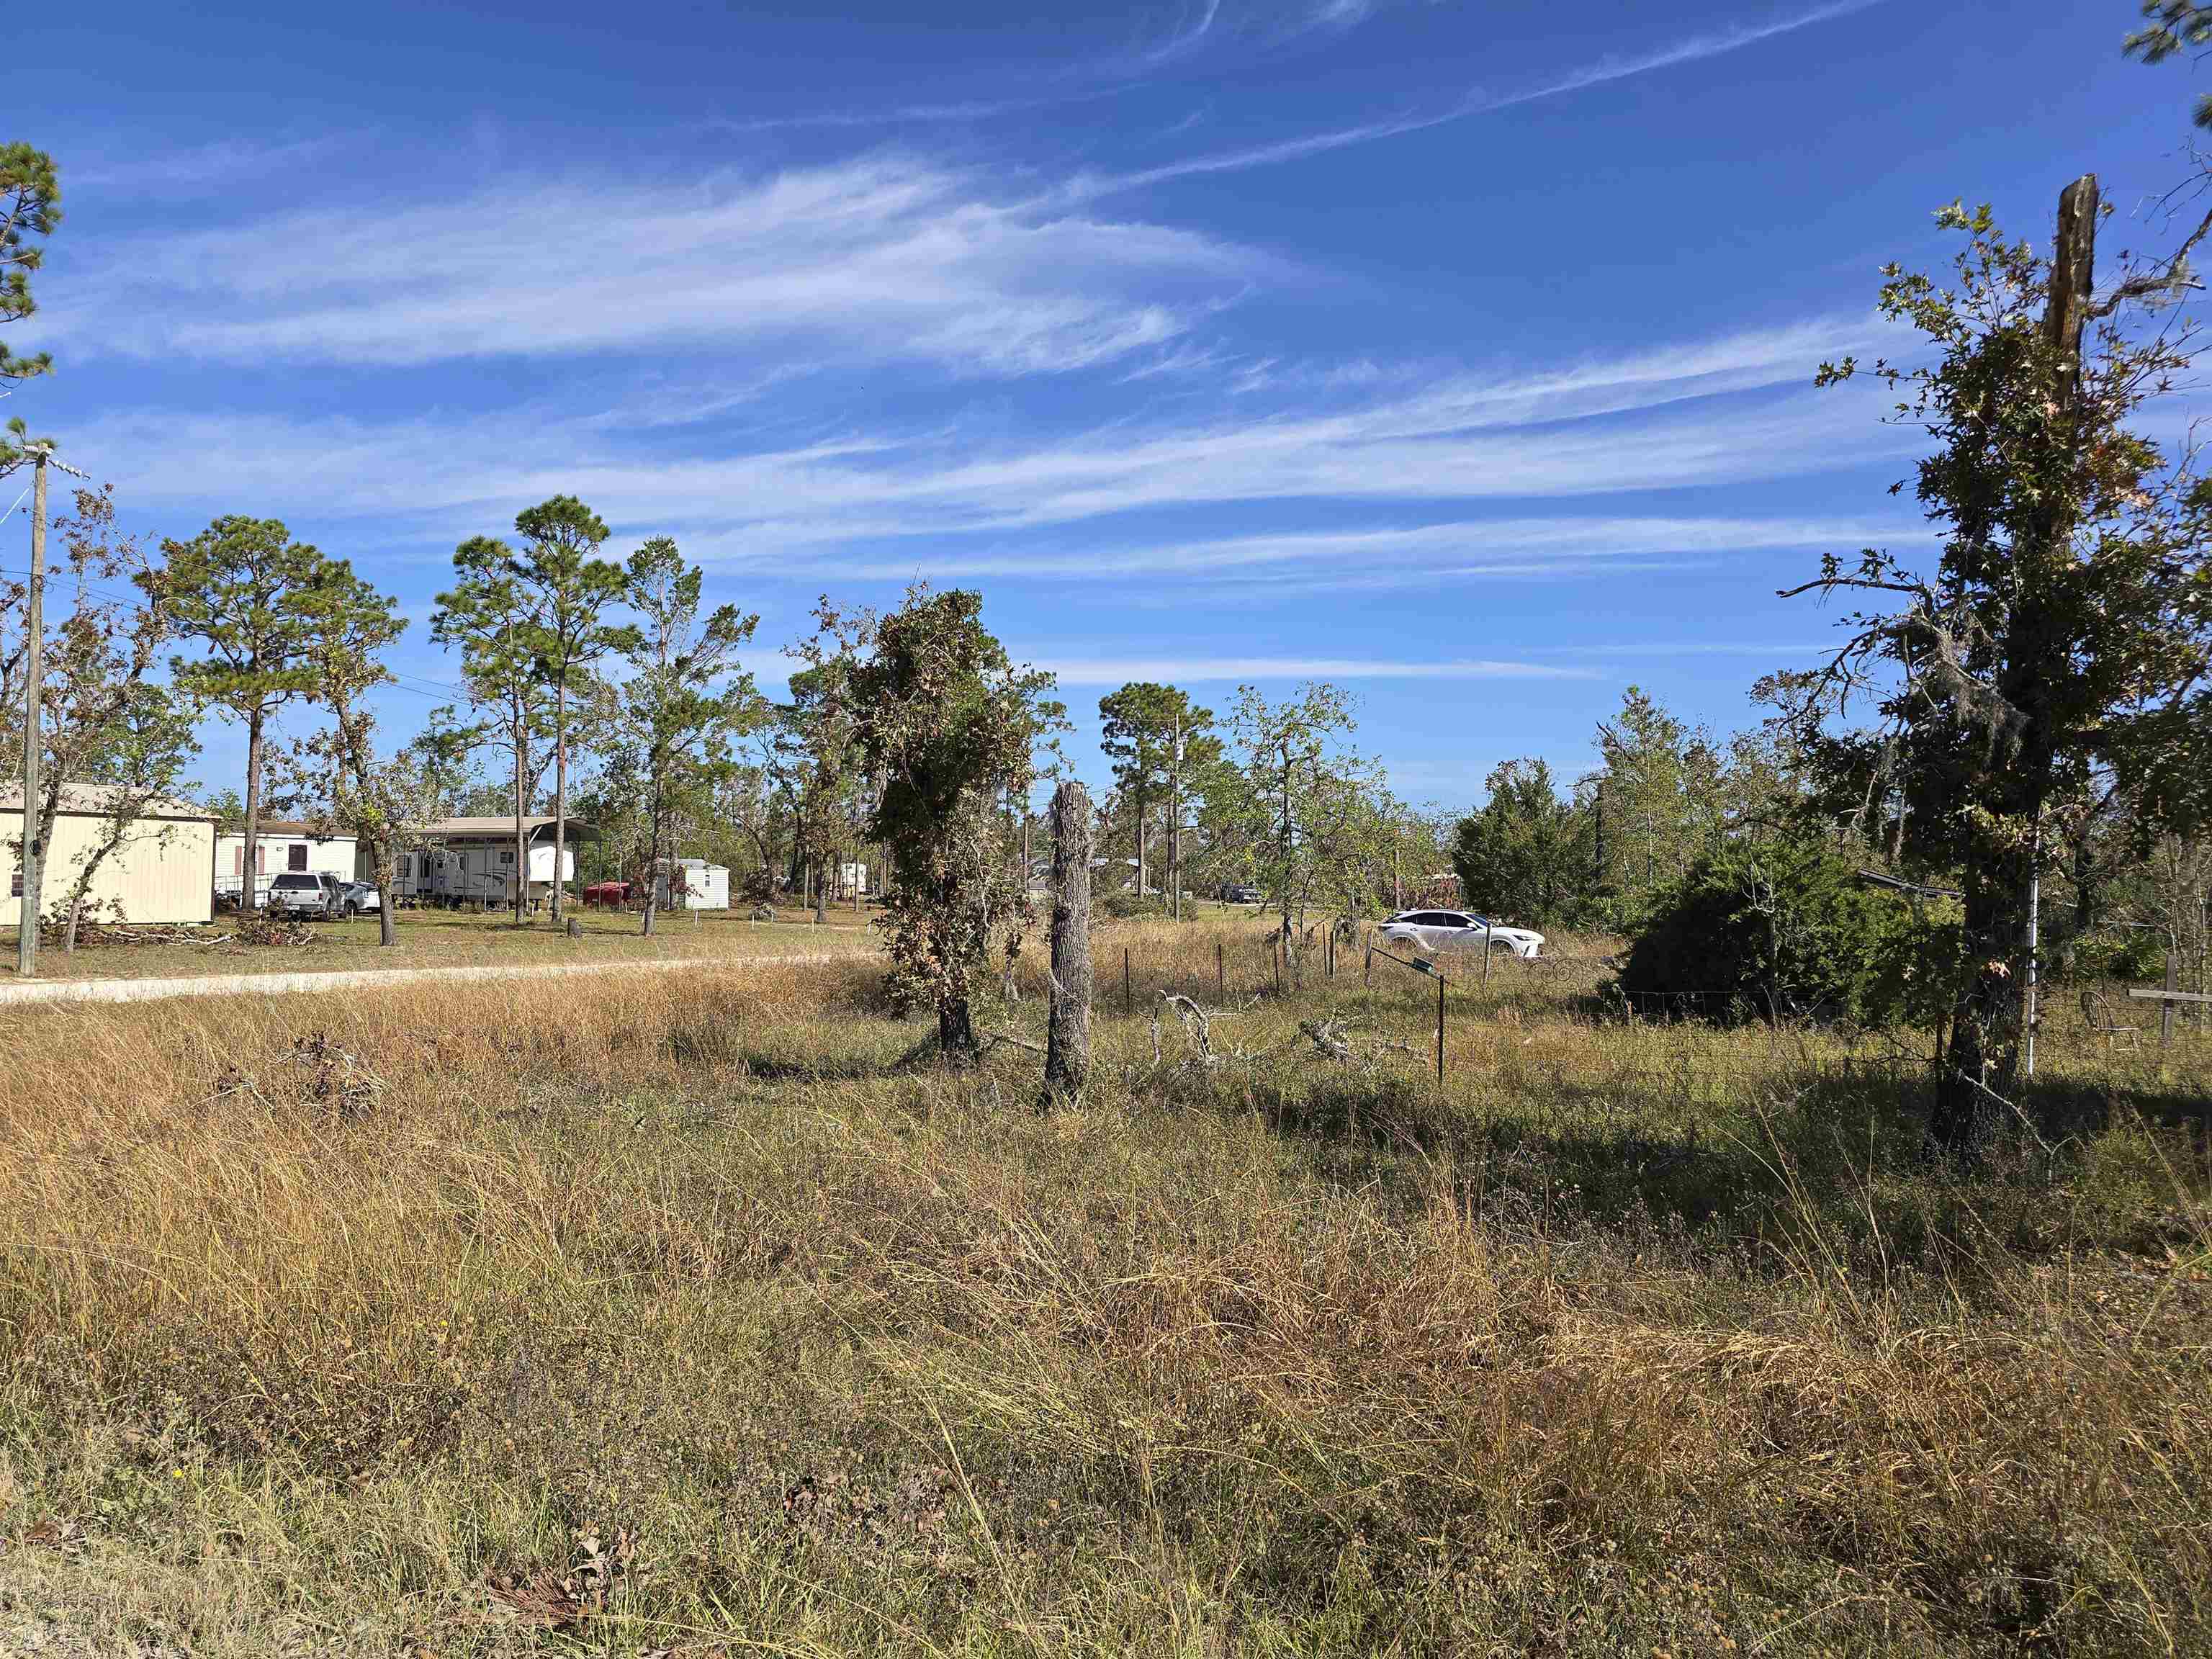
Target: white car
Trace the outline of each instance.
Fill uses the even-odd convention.
[[[1407,945],[1424,951],[1481,951],[1486,943],[1492,951],[1506,951],[1522,959],[1536,959],[1544,943],[1544,936],[1530,930],[1488,922],[1480,915],[1443,910],[1415,910],[1399,913],[1382,923],[1377,939],[1386,945]]]

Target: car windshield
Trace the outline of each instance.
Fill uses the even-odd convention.
[[[311,874],[288,874],[277,876],[274,886],[289,890],[308,890],[319,888],[319,883],[317,878]]]

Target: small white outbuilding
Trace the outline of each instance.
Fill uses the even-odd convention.
[[[216,823],[215,815],[187,802],[158,799],[149,803],[123,826],[121,839],[99,864],[85,898],[95,914],[109,919],[139,924],[205,923],[211,918]],[[109,814],[118,797],[108,785],[74,784],[64,787],[41,875],[41,906],[49,913],[63,899],[115,826]],[[0,842],[0,866],[11,878],[0,905],[0,925],[14,928],[21,917],[21,873],[14,842],[21,835],[21,793],[19,787],[0,789],[0,821],[6,828]]]
[[[664,867],[656,877],[655,905],[661,909],[726,910],[729,905],[729,872],[726,867],[698,859],[678,859],[673,861],[674,892],[672,896],[671,872]]]

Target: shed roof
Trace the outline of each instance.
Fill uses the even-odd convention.
[[[65,784],[61,792],[59,811],[67,816],[105,816],[122,790],[119,786],[90,783]],[[217,815],[191,802],[158,796],[149,802],[138,815],[143,818],[214,822]],[[21,781],[0,784],[0,812],[21,812],[23,798]]]
[[[304,821],[264,819],[259,823],[258,834],[262,836],[301,836],[320,841],[352,841],[359,839],[355,832],[319,828]],[[223,839],[242,840],[244,832],[240,830],[223,831]]]
[[[459,817],[433,821],[421,826],[421,832],[435,837],[514,836],[517,821],[513,816],[504,816]],[[526,835],[534,836],[539,830],[550,828],[556,821],[553,815],[526,815],[521,821]],[[594,833],[588,825],[572,816],[566,820],[566,834],[572,839],[589,839]]]

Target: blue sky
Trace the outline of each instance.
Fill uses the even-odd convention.
[[[884,603],[912,576],[978,587],[1012,652],[1060,672],[1090,775],[1097,696],[1127,678],[1174,678],[1222,708],[1243,678],[1279,691],[1322,675],[1358,694],[1364,739],[1410,799],[1468,805],[1498,759],[1541,754],[1570,777],[1591,763],[1590,729],[1632,681],[1723,730],[1747,721],[1750,681],[1816,649],[1828,620],[1772,591],[1809,573],[1821,550],[1921,539],[1911,506],[1886,495],[1912,453],[1872,386],[1815,392],[1819,360],[1885,343],[1870,305],[1882,261],[1941,259],[1930,210],[1961,194],[2042,240],[2063,180],[2094,168],[2121,214],[2110,241],[2157,240],[2154,196],[2184,175],[2190,77],[2122,59],[2132,7],[2113,0],[1800,5],[1199,0],[1157,6],[521,4],[491,7],[100,6],[41,19],[39,76],[18,76],[9,131],[55,154],[68,212],[15,349],[51,348],[60,370],[8,404],[117,490],[131,526],[186,537],[219,512],[276,516],[402,597],[415,617],[385,709],[410,731],[457,676],[423,627],[454,544],[556,491],[580,494],[615,526],[615,551],[665,532],[709,567],[711,593],[763,614],[756,667],[772,691],[816,593]],[[228,782],[240,745],[211,728],[204,775]],[[21,514],[0,528],[5,563],[23,560]]]

